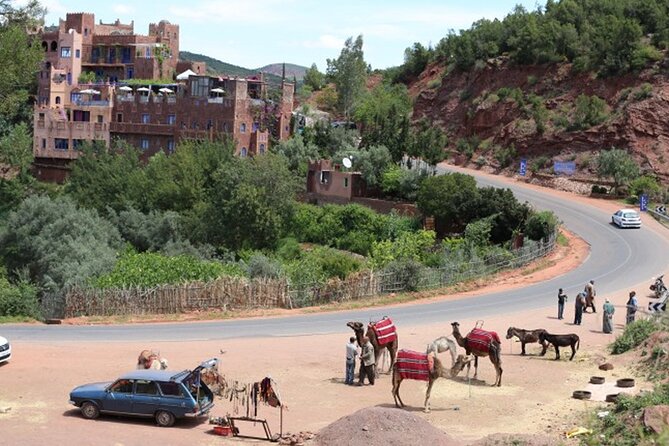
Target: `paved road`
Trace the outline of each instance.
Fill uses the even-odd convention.
[[[591,253],[582,266],[558,278],[512,291],[485,294],[474,298],[381,309],[362,310],[264,319],[181,323],[143,324],[115,326],[44,326],[8,325],[0,326],[0,333],[11,340],[41,342],[60,341],[152,341],[220,339],[265,336],[294,336],[343,332],[347,321],[377,319],[387,313],[400,326],[406,327],[429,323],[444,323],[463,318],[484,318],[490,315],[544,307],[554,304],[557,289],[561,286],[570,297],[581,291],[588,280],[595,279],[599,296],[616,291],[625,290],[642,281],[664,272],[669,262],[669,243],[648,228],[637,230],[621,230],[609,224],[610,214],[572,201],[563,201],[543,192],[527,188],[519,184],[510,185],[494,179],[479,179],[480,184],[511,188],[520,201],[527,201],[539,209],[553,210],[569,229],[583,238],[591,245]]]

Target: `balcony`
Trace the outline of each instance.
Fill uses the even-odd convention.
[[[81,106],[106,107],[110,107],[110,101],[106,100],[92,100],[76,99],[72,102],[74,105]]]
[[[113,122],[109,124],[111,133],[150,135],[172,135],[175,133],[175,129],[173,125],[161,124],[146,124],[122,122]]]

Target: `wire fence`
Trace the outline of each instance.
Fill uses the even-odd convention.
[[[45,318],[65,318],[81,316],[106,316],[160,314],[173,314],[197,311],[254,309],[261,308],[293,308],[356,300],[379,295],[442,288],[475,279],[483,278],[504,270],[519,268],[550,253],[555,247],[557,235],[555,233],[540,242],[528,241],[519,249],[473,260],[454,262],[439,268],[428,268],[414,262],[409,267],[380,270],[365,270],[350,275],[345,279],[332,279],[324,283],[315,283],[292,285],[285,279],[249,279],[237,277],[223,277],[208,283],[191,283],[177,286],[173,285],[148,288],[101,289],[74,287],[59,295],[44,295],[42,301],[42,312]]]

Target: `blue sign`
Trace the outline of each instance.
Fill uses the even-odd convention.
[[[640,211],[647,211],[648,205],[648,196],[647,194],[643,194],[639,196]]]
[[[574,161],[563,162],[555,161],[553,169],[555,174],[559,174],[562,173],[568,175],[574,175],[576,168]]]
[[[525,176],[526,175],[527,165],[527,160],[525,159],[521,159],[520,162],[520,174],[521,176]]]

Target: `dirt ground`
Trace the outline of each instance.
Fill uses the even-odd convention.
[[[147,443],[170,445],[211,445],[245,443],[252,441],[215,436],[207,423],[183,421],[170,429],[157,428],[152,420],[125,419],[105,416],[95,421],[84,420],[68,401],[68,392],[79,384],[110,380],[132,368],[140,351],[146,348],[157,350],[168,359],[171,370],[191,368],[206,358],[220,357],[222,370],[228,380],[257,381],[271,375],[278,383],[280,396],[287,406],[283,414],[283,432],[317,431],[338,419],[366,407],[393,408],[390,377],[383,374],[374,386],[352,387],[343,385],[345,345],[352,331],[346,327],[347,317],[342,314],[341,333],[325,335],[183,342],[55,342],[51,343],[13,342],[13,361],[0,367],[0,440],[3,444],[40,445],[137,445]],[[423,414],[422,407],[426,383],[406,380],[402,386],[402,396],[408,410],[466,444],[491,434],[543,434],[554,440],[562,438],[564,432],[586,422],[584,410],[606,403],[571,399],[573,390],[587,390],[590,375],[605,376],[609,384],[617,378],[633,376],[626,367],[632,360],[627,357],[608,357],[604,348],[617,335],[601,333],[601,313],[584,315],[583,326],[572,326],[573,306],[567,305],[565,321],[557,320],[555,307],[514,314],[503,314],[485,321],[484,328],[498,332],[502,338],[510,325],[526,328],[545,328],[552,332],[577,333],[581,338],[581,347],[572,363],[564,350],[560,361],[554,361],[554,351],[541,358],[538,344],[528,346],[528,356],[520,357],[520,344],[503,339],[503,381],[500,389],[488,386],[494,379],[494,369],[488,359],[480,360],[479,381],[468,383],[463,379],[437,381],[432,392],[431,413]],[[493,285],[448,298],[464,298],[496,289],[509,289],[560,275],[578,265],[587,255],[587,244],[572,237],[569,247],[554,254],[547,268],[507,274],[495,280]],[[427,343],[440,335],[450,335],[450,321],[423,326],[404,326],[397,320],[400,347],[423,351]],[[628,289],[609,297],[616,307],[615,332],[620,333],[624,319],[624,305]],[[279,409],[261,406],[258,415],[267,419],[273,432],[279,431]],[[211,415],[220,416],[234,413],[230,403],[219,400]],[[591,205],[613,211],[618,205],[565,194],[573,200],[587,200]],[[642,308],[647,304],[648,282],[644,281],[636,287]],[[242,424],[239,430],[246,435],[259,433],[260,426]],[[606,359],[614,364],[614,370],[602,373],[597,366]],[[644,225],[651,230],[664,231],[650,218],[644,217]],[[463,331],[474,327],[476,320],[459,320]],[[637,378],[637,391],[646,385]]]

